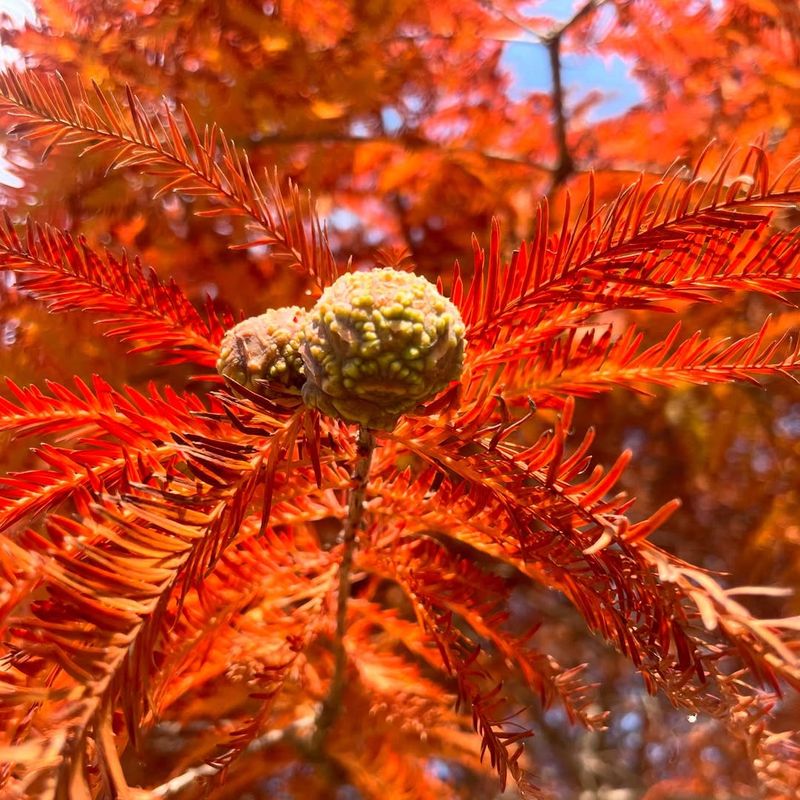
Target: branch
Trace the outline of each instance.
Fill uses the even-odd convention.
[[[310,751],[318,755],[321,751],[328,733],[340,712],[345,683],[346,663],[346,653],[344,645],[347,605],[350,593],[351,579],[354,552],[356,547],[358,530],[362,523],[368,476],[376,441],[372,431],[362,427],[359,430],[355,463],[347,517],[342,534],[343,552],[340,566],[335,635],[333,646],[334,658],[334,673],[327,696],[317,718],[316,729],[310,744]]]
[[[206,763],[190,768],[150,791],[151,797],[158,798],[169,797],[178,793],[196,781],[216,775],[223,769],[225,765]],[[257,753],[285,740],[294,738],[298,732],[302,732],[313,724],[315,718],[310,715],[296,720],[283,729],[272,729],[249,743],[244,751],[249,754]]]
[[[555,115],[554,137],[558,155],[558,159],[553,171],[551,184],[548,195],[565,182],[568,177],[574,172],[575,166],[567,141],[566,126],[567,122],[564,106],[564,95],[562,81],[560,56],[561,32],[548,38],[546,42],[549,58],[553,88],[553,104]]]
[[[561,43],[565,33],[595,10],[604,4],[607,0],[588,0],[573,16],[559,27],[540,39],[548,51],[553,89],[552,93],[555,116],[554,137],[558,155],[558,160],[553,171],[552,181],[548,195],[564,183],[575,171],[575,164],[567,142],[567,119],[565,110],[561,66]]]
[[[411,131],[392,136],[381,128],[381,132],[374,135],[356,135],[342,131],[335,132],[325,131],[281,132],[264,136],[260,141],[261,146],[275,146],[314,143],[326,144],[331,143],[358,146],[364,144],[383,144],[396,145],[410,151],[428,150],[455,155],[475,155],[488,161],[521,166],[537,171],[549,172],[553,170],[553,165],[537,161],[522,155],[508,154],[466,145],[456,146],[452,143],[442,142],[426,137],[415,131]],[[642,170],[631,170],[637,173]]]
[[[597,10],[610,0],[588,0],[585,4],[573,14],[573,16],[565,22],[555,31],[550,35],[556,35],[560,37],[577,24],[587,17],[593,12]]]
[[[553,89],[552,93],[555,118],[554,137],[558,155],[557,163],[552,168],[552,182],[547,194],[549,195],[565,182],[567,178],[575,172],[575,164],[568,146],[566,132],[567,120],[564,105],[564,95],[561,70],[560,51],[562,38],[569,30],[607,2],[607,0],[589,0],[566,21],[547,33],[541,33],[507,12],[499,9],[487,0],[482,0],[481,5],[498,15],[545,46],[548,51]]]

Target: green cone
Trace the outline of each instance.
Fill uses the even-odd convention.
[[[388,268],[345,274],[324,291],[316,305],[308,314],[302,353],[307,379],[302,391],[305,403],[337,418],[373,429],[392,429],[399,417],[433,396],[461,375],[465,349],[464,326],[457,308],[423,277]]]

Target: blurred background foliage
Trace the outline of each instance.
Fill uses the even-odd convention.
[[[215,123],[248,152],[255,170],[273,169],[315,195],[338,259],[371,265],[382,248],[406,249],[422,274],[447,281],[455,259],[471,271],[471,233],[486,241],[492,216],[500,219],[507,253],[533,231],[536,203],[547,196],[554,226],[561,224],[566,192],[580,201],[592,171],[599,196],[607,201],[642,171],[651,182],[676,160],[694,161],[712,139],[721,147],[760,141],[781,164],[800,153],[800,9],[796,0],[618,0],[611,2],[481,0],[185,0],[0,0],[2,59],[118,90],[129,83],[147,103],[185,104],[196,123]],[[675,554],[723,575],[722,583],[800,587],[800,390],[788,380],[761,386],[688,387],[644,397],[618,391],[578,403],[577,429],[597,427],[596,458],[607,465],[626,446],[636,457],[623,479],[644,516],[675,495],[684,499],[684,507],[654,539]],[[613,711],[608,731],[590,734],[569,725],[559,710],[531,712],[538,735],[530,746],[540,784],[556,789],[558,796],[614,800],[758,797],[749,766],[713,722],[686,718],[647,694],[619,656],[587,637],[574,611],[558,596],[525,588],[513,599],[512,612],[522,625],[547,619],[539,646],[566,664],[589,662],[604,708]],[[95,245],[137,253],[162,276],[173,276],[199,304],[208,296],[247,315],[313,295],[303,277],[276,264],[263,246],[231,251],[228,243],[248,239],[236,218],[196,218],[197,201],[172,193],[153,202],[156,181],[124,169],[108,174],[102,153],[78,161],[74,149],[57,149],[42,163],[33,147],[12,139],[0,154],[0,203],[16,221],[34,208],[37,219],[79,232]],[[130,359],[81,315],[51,316],[5,282],[0,307],[0,371],[22,384],[100,373],[113,384],[141,385],[164,369],[144,358]],[[780,311],[772,332],[798,327],[799,314],[761,297],[731,296],[717,305],[683,309],[687,327],[738,337],[757,329],[765,314]],[[800,597],[752,599],[751,610],[766,616],[800,613]],[[5,468],[19,468],[25,454],[2,439],[0,448]],[[662,336],[675,319],[649,316],[637,322]],[[465,775],[465,797],[490,796],[493,781],[480,789]],[[773,221],[778,228],[797,223],[798,210],[788,209]],[[786,726],[800,717],[797,703],[782,710]],[[531,704],[521,687],[510,687],[523,707]],[[157,728],[146,746],[160,748]]]

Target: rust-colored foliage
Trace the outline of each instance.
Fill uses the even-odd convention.
[[[507,788],[524,797],[661,797],[792,798],[800,789],[798,605],[788,590],[799,583],[797,344],[792,297],[800,288],[797,37],[800,21],[792,0],[585,2],[564,22],[532,16],[529,3],[298,3],[41,0],[37,24],[3,33],[31,63],[0,73],[0,112],[8,157],[25,183],[0,195],[5,389],[0,400],[5,476],[0,479],[0,629],[2,633],[0,796],[12,798],[479,798]],[[224,333],[244,316],[289,303],[307,306],[344,272],[377,266],[418,270],[437,282],[464,318],[467,346],[463,376],[387,431],[361,430],[306,407],[299,396],[266,381],[257,392],[221,379],[214,368]],[[585,50],[633,56],[646,98],[614,120],[592,120],[593,97],[571,103],[562,60]],[[501,61],[511,39],[541,49],[551,70],[550,90],[514,97]]]

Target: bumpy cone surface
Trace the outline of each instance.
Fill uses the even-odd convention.
[[[257,392],[263,391],[260,379],[282,384],[288,389],[299,392],[304,382],[301,348],[306,312],[297,306],[277,309],[271,309],[261,315],[248,318],[226,332],[221,345],[217,368],[218,372]]]
[[[461,376],[465,349],[464,326],[457,308],[423,277],[387,268],[346,274],[325,290],[314,308],[308,314],[303,358],[306,372],[303,399],[307,404],[335,417],[376,429],[392,429],[401,414],[410,411]]]

